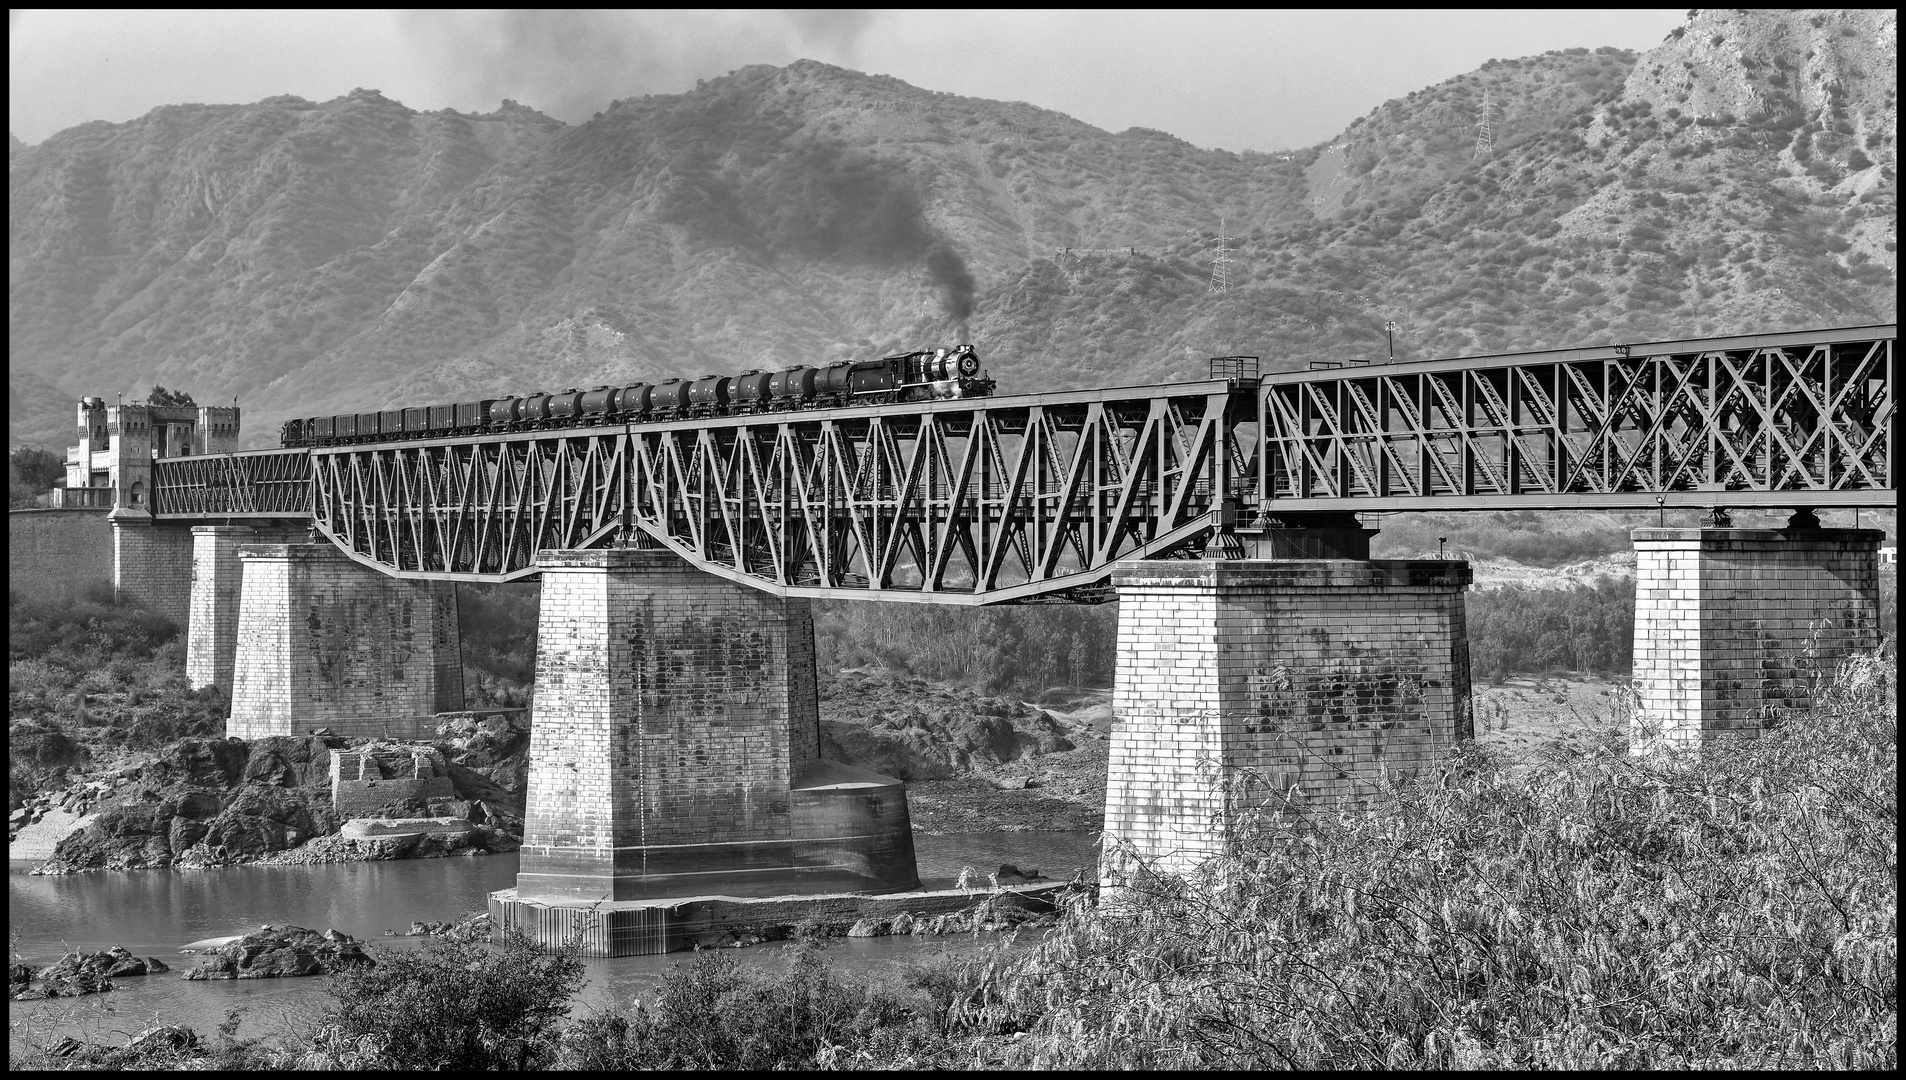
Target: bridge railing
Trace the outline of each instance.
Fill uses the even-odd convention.
[[[115,489],[104,487],[73,488],[59,487],[51,489],[45,496],[38,497],[39,504],[52,509],[111,509],[115,504]]]

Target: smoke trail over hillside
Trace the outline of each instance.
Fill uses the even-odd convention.
[[[941,291],[947,314],[953,321],[963,326],[973,312],[976,281],[961,256],[948,245],[943,243],[934,246],[928,253],[926,261],[927,268],[935,284]]]
[[[802,57],[851,65],[856,41],[878,16],[863,10],[754,11],[520,10],[498,11],[413,11],[402,16],[410,39],[451,98],[469,107],[491,107],[509,97],[570,122],[582,122],[616,98],[647,93],[677,93],[692,88],[697,79],[715,77],[750,63],[783,64]]]

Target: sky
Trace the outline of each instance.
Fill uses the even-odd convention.
[[[1199,146],[1241,151],[1294,150],[1325,141],[1382,102],[1477,68],[1487,61],[1574,47],[1652,48],[1685,18],[1683,10],[1030,11],[857,9],[638,11],[14,11],[10,13],[9,130],[30,144],[80,122],[130,120],[162,104],[248,102],[287,93],[322,102],[364,86],[417,109],[488,111],[508,97],[575,124],[622,96],[680,92],[746,64],[814,59],[960,95],[1029,102],[1116,132],[1135,125],[1163,130]]]

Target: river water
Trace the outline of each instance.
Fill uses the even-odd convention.
[[[187,942],[244,932],[265,923],[336,929],[384,947],[417,948],[417,939],[384,939],[387,928],[402,932],[412,921],[450,921],[484,906],[489,892],[513,885],[518,863],[515,853],[491,856],[305,866],[242,866],[202,870],[139,870],[35,878],[24,872],[33,864],[11,863],[9,881],[10,962],[43,966],[70,950],[94,951],[116,945],[172,964],[174,974],[116,980],[114,992],[82,998],[10,1003],[10,1031],[15,1039],[68,1033],[103,1042],[119,1042],[157,1022],[186,1024],[208,1035],[232,1007],[245,1009],[240,1036],[276,1038],[307,1026],[330,1004],[323,978],[189,982],[178,977],[196,958],[176,952]],[[1097,833],[999,832],[914,837],[919,870],[925,888],[950,888],[964,865],[987,872],[1006,862],[1062,880],[1095,863]],[[587,961],[587,982],[577,1002],[583,1011],[649,993],[684,953]],[[830,952],[842,970],[871,974],[946,947],[967,948],[996,934],[960,937],[841,939]],[[780,963],[786,947],[768,944],[734,953],[748,964]]]

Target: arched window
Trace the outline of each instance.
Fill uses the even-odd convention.
[[[145,487],[142,481],[135,481],[132,485],[130,491],[130,506],[135,507],[144,507]]]

